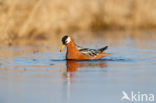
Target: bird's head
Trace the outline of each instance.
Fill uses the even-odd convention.
[[[71,38],[69,36],[65,36],[63,37],[62,38],[62,44],[63,44],[60,50],[60,53],[69,42],[70,44]]]

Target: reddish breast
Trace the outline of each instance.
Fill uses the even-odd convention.
[[[66,55],[67,59],[87,59],[87,56],[82,54],[81,51],[80,53],[75,43],[71,40],[71,41],[72,42],[68,43],[67,48],[67,54]]]

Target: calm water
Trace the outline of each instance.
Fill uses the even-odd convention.
[[[153,93],[156,97],[156,47],[155,40],[151,39],[143,39],[139,40],[128,37],[128,38],[120,40],[117,39],[113,41],[106,40],[109,46],[110,46],[106,52],[112,53],[112,55],[107,57],[102,60],[94,61],[67,61],[64,58],[66,52],[60,53],[57,46],[54,50],[48,47],[40,46],[30,46],[20,47],[0,48],[1,53],[0,56],[0,103],[113,103],[130,102],[120,100],[122,96],[122,91],[126,91],[129,96],[131,91],[150,94],[148,93]],[[92,44],[93,45],[86,44],[83,46],[95,48],[103,46],[103,41],[98,39],[99,40],[95,40],[96,45]]]

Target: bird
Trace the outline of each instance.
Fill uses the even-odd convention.
[[[98,60],[106,56],[111,55],[111,53],[105,53],[104,50],[105,50],[109,47],[107,46],[106,46],[102,48],[98,49],[94,49],[84,48],[77,45],[75,43],[71,37],[66,35],[62,37],[62,44],[63,44],[60,50],[61,53],[65,47],[67,47],[66,58],[68,60]]]

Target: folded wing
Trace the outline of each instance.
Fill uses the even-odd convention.
[[[102,47],[104,48],[96,49],[83,48],[79,46],[78,45],[78,50],[83,54],[89,56],[97,56],[98,55],[108,48],[108,46]]]

